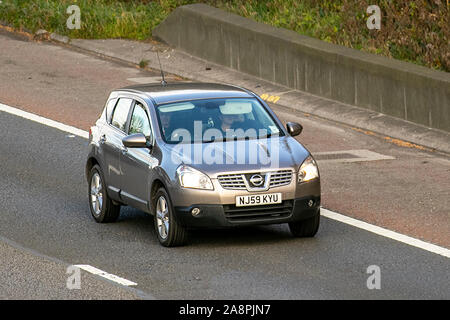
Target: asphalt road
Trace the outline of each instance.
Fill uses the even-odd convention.
[[[318,236],[313,239],[293,239],[285,225],[248,228],[235,230],[201,231],[192,232],[189,246],[171,249],[164,248],[159,245],[152,227],[152,218],[136,210],[123,208],[119,222],[110,224],[97,224],[90,216],[87,199],[87,189],[83,172],[87,141],[79,137],[71,137],[67,133],[5,113],[0,113],[0,126],[5,134],[0,148],[0,193],[4,196],[0,206],[0,234],[27,247],[71,264],[88,264],[138,283],[136,288],[157,298],[202,299],[208,298],[281,299],[368,299],[377,298],[436,299],[449,298],[450,265],[447,258],[403,244],[324,218]],[[366,272],[369,265],[378,265],[381,270],[381,290],[368,290],[366,283],[369,276]]]
[[[188,246],[169,249],[159,246],[153,227],[152,217],[132,208],[123,208],[118,223],[98,224],[90,217],[84,171],[87,143],[85,139],[0,111],[0,127],[3,133],[0,148],[0,298],[103,298],[106,292],[109,298],[207,299],[450,299],[450,259],[323,217],[318,235],[312,239],[293,239],[286,225],[192,232]],[[319,161],[323,184],[323,203],[327,208],[445,246],[449,247],[449,157],[391,144],[383,139],[315,118],[289,114],[275,105],[274,109],[282,119],[300,121],[306,127],[300,139],[313,153],[344,150],[369,149],[396,159],[347,163]],[[93,123],[100,112],[109,90],[133,83],[129,78],[156,75],[43,43],[25,42],[0,35],[0,101],[86,130]],[[87,264],[137,283],[134,289],[126,289],[94,277],[83,277],[80,292],[66,289],[67,265]],[[373,264],[381,269],[381,290],[367,289],[367,268]]]
[[[320,166],[322,177],[322,203],[324,207],[358,219],[449,248],[450,244],[450,156],[403,146],[402,141],[395,141],[383,136],[375,136],[369,132],[361,132],[334,122],[324,120],[298,112],[288,111],[277,105],[271,104],[283,122],[296,121],[304,126],[303,133],[297,138],[313,153],[365,149],[396,158],[392,160],[374,161],[364,161],[352,163],[321,161]],[[111,90],[136,83],[136,79],[148,80],[159,76],[159,72],[149,72],[138,68],[116,63],[47,43],[22,41],[8,34],[2,36],[0,28],[0,102],[18,108],[88,131],[98,117]],[[333,101],[322,101],[323,108]],[[250,89],[256,87],[257,83],[248,83]],[[129,51],[141,51],[130,46]]]

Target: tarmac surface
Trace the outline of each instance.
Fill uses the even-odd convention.
[[[0,145],[0,254],[5,257],[0,263],[0,298],[28,298],[39,292],[43,298],[72,299],[83,298],[102,299],[110,289],[112,299],[162,298],[167,299],[391,299],[450,299],[450,264],[447,258],[323,217],[320,230],[315,239],[293,239],[285,225],[225,230],[198,231],[191,233],[189,246],[171,249],[159,247],[153,228],[153,218],[131,208],[123,208],[118,223],[101,225],[94,222],[89,213],[84,167],[88,143],[85,139],[0,111],[0,126],[5,134]],[[324,208],[444,247],[450,248],[450,159],[448,155],[413,146],[400,140],[394,143],[386,137],[272,103],[271,106],[283,122],[297,121],[305,127],[299,139],[318,160],[322,181],[322,204]],[[0,34],[0,102],[87,131],[98,117],[111,90],[142,81],[158,81],[159,71],[143,70],[131,64],[98,57],[45,42],[28,42],[7,34]],[[65,288],[67,266],[73,264],[87,264],[137,283],[133,288],[124,288],[94,276],[82,281],[82,290],[77,292]],[[381,270],[381,290],[367,289],[367,267],[377,265]],[[169,81],[179,81],[180,77],[168,75]]]

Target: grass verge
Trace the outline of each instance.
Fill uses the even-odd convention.
[[[25,28],[34,32],[41,28],[74,38],[96,39],[101,38],[124,38],[138,40],[144,40],[151,37],[151,31],[178,6],[198,2],[203,2],[255,20],[278,27],[294,30],[299,33],[333,43],[418,64],[432,68],[450,72],[450,18],[448,1],[442,0],[376,0],[288,0],[106,0],[3,0],[0,5],[0,19],[19,29]],[[366,13],[368,6],[376,2],[382,10],[382,30],[368,30],[366,23],[369,14]],[[76,4],[81,10],[81,29],[70,30],[66,24],[70,15],[67,11],[68,6]]]

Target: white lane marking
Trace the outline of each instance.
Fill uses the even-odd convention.
[[[135,82],[140,84],[153,83],[160,83],[161,81],[161,77],[159,76],[156,76],[152,77],[145,77],[131,78],[125,79],[128,81]]]
[[[321,208],[321,215],[334,220],[383,236],[413,246],[450,258],[450,250],[398,233],[364,222],[331,211],[323,208]],[[58,122],[17,109],[0,103],[0,111],[4,111],[46,125],[77,135],[84,138],[88,138],[88,132],[84,131],[80,129],[68,126]]]
[[[43,124],[47,126],[55,128],[65,132],[71,133],[71,134],[88,139],[90,134],[86,131],[67,125],[61,123],[47,118],[15,108],[0,103],[0,110],[29,120]]]
[[[391,160],[395,159],[395,157],[379,154],[379,153],[364,149],[359,150],[347,150],[327,152],[321,152],[313,153],[313,156],[318,158],[317,161],[320,162],[334,163],[339,162],[339,163],[360,162],[372,161],[383,160]],[[347,155],[347,154],[355,156],[350,158],[351,157],[340,158],[337,156],[341,155]],[[326,156],[330,156],[331,159],[326,159]],[[332,156],[336,156],[334,160]]]
[[[162,79],[161,76],[155,76],[151,77],[138,77],[128,78],[125,80],[141,84],[154,83],[160,83]],[[166,75],[165,78],[167,80],[175,80],[176,78],[172,77],[174,76]]]
[[[128,280],[117,276],[112,274],[110,274],[101,270],[89,265],[74,265],[74,267],[76,267],[86,271],[92,274],[100,276],[109,280],[115,282],[124,286],[135,286],[138,284],[136,283]]]
[[[442,247],[420,240],[383,228],[352,218],[343,215],[323,208],[321,208],[321,215],[328,218],[365,230],[400,242],[440,255],[445,257],[450,258],[450,250],[446,248]]]

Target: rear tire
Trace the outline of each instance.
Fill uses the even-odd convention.
[[[115,222],[118,218],[120,214],[120,206],[113,203],[112,199],[108,197],[104,176],[102,171],[99,165],[95,165],[91,170],[89,174],[89,183],[88,190],[90,209],[92,215],[96,222],[101,223]]]
[[[154,222],[156,234],[161,245],[168,247],[182,246],[186,243],[187,235],[186,229],[181,225],[180,225],[176,219],[170,198],[165,188],[161,187],[155,194],[153,206],[154,210]]]
[[[316,234],[319,228],[320,220],[320,210],[319,213],[313,217],[311,218],[296,222],[293,222],[289,223],[289,227],[292,234],[296,237],[314,237]]]

